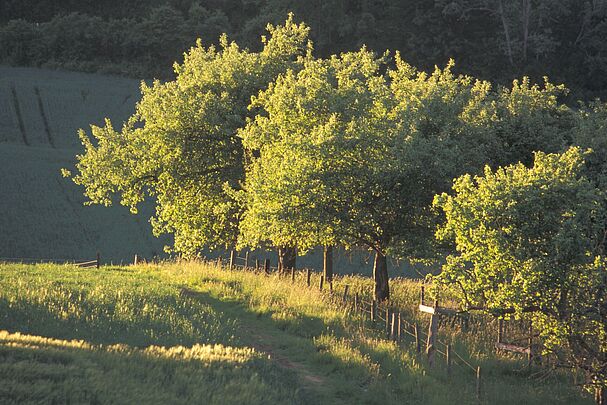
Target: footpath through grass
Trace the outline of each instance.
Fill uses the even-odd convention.
[[[360,316],[330,303],[327,295],[306,286],[302,280],[293,286],[289,280],[195,263],[178,263],[129,267],[104,267],[99,270],[84,270],[69,266],[43,265],[0,265],[0,331],[0,368],[0,403],[235,403],[330,403],[425,404],[476,403],[474,376],[467,370],[456,368],[449,377],[440,366],[430,371],[407,342],[400,348],[383,338],[383,334],[366,327]],[[484,334],[466,335],[445,327],[454,346],[467,355],[469,361],[482,366],[484,371],[482,403],[490,404],[592,403],[573,386],[570,376],[560,372],[542,373],[541,380],[521,368],[524,362],[511,358],[497,358],[487,349]],[[418,316],[413,309],[417,303],[417,285],[408,280],[394,281],[395,300],[411,318]],[[352,288],[368,290],[370,279],[348,277],[335,281],[336,289],[347,282]]]

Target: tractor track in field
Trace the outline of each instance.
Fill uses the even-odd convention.
[[[23,143],[27,146],[30,146],[27,135],[24,122],[23,116],[22,116],[20,104],[15,85],[13,84],[11,87],[11,91],[13,104],[13,108],[16,116]]]

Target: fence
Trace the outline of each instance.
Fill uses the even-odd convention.
[[[394,341],[400,348],[407,343],[412,344],[415,351],[419,356],[424,355],[430,369],[437,366],[436,356],[442,356],[447,374],[451,375],[455,366],[469,371],[474,379],[474,388],[477,400],[481,402],[483,381],[481,366],[473,365],[454,349],[453,344],[438,339],[439,317],[449,317],[467,315],[469,311],[460,311],[450,308],[440,307],[437,299],[430,305],[426,305],[424,288],[422,284],[420,294],[419,311],[430,315],[429,325],[426,333],[417,322],[409,322],[398,309],[372,300],[365,300],[356,292],[352,294],[348,285],[344,283],[342,292],[338,294],[332,280],[326,281],[320,273],[317,288],[321,291],[328,291],[329,302],[359,314],[364,319],[363,323],[384,334],[388,340]],[[499,351],[516,353],[526,355],[530,367],[534,360],[541,361],[541,345],[533,341],[540,335],[533,332],[532,323],[528,324],[527,334],[518,340],[504,341],[505,333],[503,315],[512,314],[514,309],[509,308],[499,311],[497,338],[494,347]],[[229,269],[242,269],[268,275],[278,267],[271,267],[269,259],[264,258],[262,263],[259,259],[251,260],[247,251],[242,258],[231,251],[228,263]],[[310,269],[284,269],[276,274],[280,277],[287,277],[294,283],[301,279],[300,274],[304,274],[305,283],[308,288],[316,288],[311,282],[311,277],[315,272]],[[535,307],[523,308],[523,312],[531,313],[539,310]],[[216,260],[220,266],[224,261],[221,257]],[[471,308],[471,310],[486,310],[483,308]],[[516,344],[524,340],[526,345]]]
[[[99,269],[101,264],[100,254],[98,251],[95,259],[91,260],[84,259],[84,260],[51,259],[45,258],[8,258],[0,257],[0,263],[9,263],[32,264],[46,263],[57,264],[71,264],[81,268],[95,268]]]
[[[437,354],[443,356],[447,374],[451,375],[455,366],[459,367],[464,370],[470,370],[471,375],[474,379],[474,387],[477,399],[481,401],[482,387],[482,375],[480,366],[474,366],[455,350],[451,344],[438,339],[438,316],[450,314],[455,311],[442,308],[426,306],[423,301],[423,291],[420,297],[420,309],[424,307],[423,312],[431,313],[431,319],[427,334],[416,322],[410,322],[403,317],[402,313],[394,308],[373,300],[362,299],[358,292],[351,293],[349,285],[343,284],[339,294],[333,280],[325,281],[324,276],[320,273],[317,287],[311,284],[311,277],[314,271],[310,269],[286,269],[281,272],[277,273],[278,277],[289,278],[292,284],[304,279],[306,286],[328,292],[328,302],[341,308],[358,313],[362,318],[364,324],[385,335],[386,339],[394,342],[400,347],[406,344],[411,344],[419,356],[425,355],[428,366],[432,368],[437,366],[436,358]],[[251,260],[247,251],[243,258],[231,250],[227,268],[231,270],[240,269],[267,275],[279,268],[270,266],[270,261],[265,257],[262,262],[258,259]],[[221,266],[224,258],[219,257],[215,263]],[[422,341],[425,341],[425,348],[422,354]]]

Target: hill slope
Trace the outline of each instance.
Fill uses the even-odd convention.
[[[114,77],[26,68],[14,68],[0,67],[0,225],[0,258],[27,258],[76,259],[93,257],[98,249],[106,260],[128,260],[136,253],[149,257],[161,253],[166,240],[159,240],[153,237],[147,220],[152,212],[151,206],[144,207],[141,214],[133,216],[124,207],[85,207],[81,189],[61,176],[60,169],[72,167],[81,148],[77,134],[78,128],[88,128],[89,124],[102,125],[104,117],[109,117],[118,125],[132,114],[139,96],[138,81]]]
[[[405,404],[589,404],[589,399],[573,386],[569,372],[534,366],[528,370],[525,357],[496,354],[492,347],[495,331],[491,322],[471,322],[465,332],[458,324],[441,323],[439,337],[451,342],[455,354],[483,369],[481,402],[476,400],[475,372],[455,358],[451,376],[446,374],[444,358],[439,356],[434,368],[428,366],[423,355],[416,354],[415,341],[405,333],[400,343],[387,341],[384,323],[374,323],[357,311],[348,311],[341,302],[346,284],[365,297],[372,291],[372,279],[360,277],[336,277],[334,295],[317,290],[318,273],[314,273],[312,287],[306,287],[304,272],[294,280],[195,263],[182,263],[120,267],[105,266],[99,271],[52,265],[0,265],[0,403],[202,403]],[[394,280],[394,303],[405,318],[426,328],[429,319],[417,311],[419,284],[406,280]]]

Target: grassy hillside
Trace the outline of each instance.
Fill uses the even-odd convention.
[[[121,403],[271,403],[417,403],[422,404],[475,403],[475,380],[471,373],[458,365],[448,377],[441,362],[435,369],[428,368],[423,357],[416,355],[411,339],[405,338],[401,345],[387,341],[380,328],[375,329],[358,315],[333,304],[330,295],[306,286],[300,274],[294,286],[289,280],[192,263],[103,268],[99,271],[82,270],[69,266],[39,265],[0,265],[0,328],[7,331],[0,333],[0,403],[50,402]],[[468,362],[483,368],[482,404],[578,404],[591,403],[573,385],[568,374],[536,368],[527,369],[522,358],[498,356],[487,345],[486,336],[493,333],[489,325],[477,321],[465,333],[455,327],[441,326],[441,339],[449,339]],[[423,320],[415,311],[418,285],[412,281],[394,280],[395,302],[410,320]],[[359,292],[370,290],[371,282],[368,278],[348,277],[335,280],[335,289],[340,296],[346,283]]]
[[[102,124],[104,117],[109,117],[119,125],[132,113],[139,94],[137,81],[114,77],[26,68],[14,68],[0,67],[0,211],[0,258],[28,258],[73,259],[92,258],[99,249],[104,260],[130,260],[134,253],[149,257],[161,253],[166,240],[159,240],[153,237],[147,220],[152,212],[151,207],[145,207],[140,215],[133,216],[124,208],[83,207],[84,199],[81,189],[62,177],[59,169],[72,167],[81,148],[77,134],[78,128],[88,128],[89,124]]]
[[[102,125],[104,117],[108,117],[119,125],[133,113],[136,101],[140,98],[138,81],[113,76],[95,75],[30,68],[13,68],[0,66],[0,142],[6,142],[61,149],[80,149],[80,142],[75,132],[80,128],[88,128],[90,124]]]

